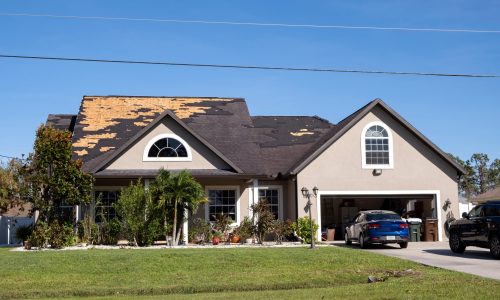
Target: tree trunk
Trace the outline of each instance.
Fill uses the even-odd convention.
[[[172,240],[175,246],[176,245],[178,244],[176,237],[177,231],[177,199],[175,199],[174,204],[174,210],[173,225]]]
[[[167,229],[167,217],[165,213],[164,220],[164,226],[166,242],[166,245],[168,245],[168,237],[169,237]]]

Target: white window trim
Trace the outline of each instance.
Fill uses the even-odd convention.
[[[280,185],[263,185],[265,186],[260,186],[259,185],[258,190],[277,189],[278,191],[278,219],[283,220],[283,187]],[[256,192],[259,193],[259,191]]]
[[[239,225],[241,221],[240,208],[240,187],[238,186],[220,186],[214,185],[216,186],[206,186],[205,189],[205,193],[208,199],[209,190],[235,190],[236,192],[235,197],[236,195],[236,220],[231,225],[232,227],[237,226]],[[209,221],[210,220],[209,215],[209,208],[210,204],[206,202],[205,209],[205,220]]]
[[[392,132],[389,126],[382,122],[378,121],[374,121],[367,124],[363,129],[361,133],[361,149],[362,169],[394,169],[394,162],[393,139]],[[376,125],[381,126],[387,131],[388,135],[389,157],[389,164],[387,165],[384,164],[382,165],[366,164],[366,149],[365,145],[366,139],[365,135],[367,130],[371,127]]]
[[[184,140],[180,137],[174,134],[168,133],[164,133],[166,134],[161,134],[154,137],[149,141],[144,150],[143,155],[143,161],[167,161],[171,162],[180,161],[192,161],[192,154],[191,149],[186,141]],[[148,154],[150,149],[153,145],[154,143],[163,138],[170,138],[175,139],[182,143],[185,148],[187,153],[187,157],[148,157]]]

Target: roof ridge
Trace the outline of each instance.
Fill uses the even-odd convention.
[[[114,97],[127,98],[176,98],[197,99],[226,99],[241,100],[246,102],[245,98],[241,97],[233,97],[201,96],[166,96],[144,95],[84,95],[83,98],[110,98]]]

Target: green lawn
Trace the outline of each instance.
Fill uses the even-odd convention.
[[[500,282],[470,275],[428,267],[402,260],[352,249],[329,247],[312,250],[305,248],[256,248],[229,249],[140,249],[61,251],[49,251],[13,252],[6,248],[0,248],[0,298],[28,298],[109,297],[157,299],[166,294],[172,299],[189,299],[197,296],[201,299],[244,298],[251,299],[288,297],[292,299],[315,298],[372,298],[376,299],[403,298],[413,299],[434,297],[439,298],[461,298],[492,299],[500,295]],[[400,271],[412,268],[417,274],[403,277],[389,277],[386,281],[373,284],[366,284],[368,275],[382,276],[389,271]]]

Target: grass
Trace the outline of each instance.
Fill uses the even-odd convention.
[[[500,282],[466,274],[429,267],[406,261],[353,249],[330,247],[325,247],[315,250],[300,248],[248,248],[226,249],[140,249],[69,251],[47,251],[13,252],[6,248],[0,248],[0,298],[31,298],[106,297],[156,299],[168,294],[171,299],[219,299],[228,298],[243,299],[280,298],[285,297],[293,299],[313,298],[356,298],[379,299],[404,298],[414,299],[425,298],[496,298],[500,292]],[[372,284],[366,284],[368,275],[382,277],[388,271],[400,271],[412,268],[417,274],[412,276],[390,277],[385,281]]]

